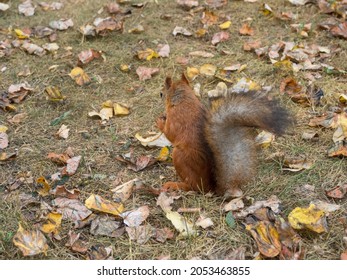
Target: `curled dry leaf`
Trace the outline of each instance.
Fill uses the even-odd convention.
[[[214,225],[213,221],[209,218],[205,217],[202,215],[201,215],[196,222],[195,225],[198,226],[203,227],[201,228],[205,229],[209,227],[212,227]]]
[[[330,31],[334,36],[341,37],[345,39],[347,39],[347,21],[344,22],[339,24],[338,25],[331,28]]]
[[[160,57],[169,57],[170,51],[170,46],[167,44],[159,44],[158,47],[158,53]]]
[[[290,158],[288,157],[284,159],[283,165],[285,166],[282,170],[290,171],[292,172],[296,172],[309,169],[313,166],[314,163],[315,162],[306,158],[298,157],[300,158]]]
[[[342,198],[346,195],[347,191],[347,184],[342,184],[344,185],[340,185],[333,188],[325,191],[327,196],[333,198],[341,199]]]
[[[21,49],[22,48],[30,54],[33,54],[41,57],[42,56],[46,54],[46,51],[41,47],[35,44],[27,42],[25,42],[21,45]]]
[[[40,177],[35,181],[42,186],[40,190],[38,190],[38,192],[42,197],[46,196],[50,194],[51,187],[47,180],[46,181],[45,177],[42,176]]]
[[[275,139],[275,135],[274,134],[267,131],[262,131],[257,135],[255,140],[257,144],[261,146],[263,148],[267,148],[273,143]]]
[[[58,229],[60,228],[62,219],[62,214],[54,212],[52,212],[48,214],[46,218],[46,223],[42,225],[41,229],[43,232],[48,234],[49,233],[58,234]]]
[[[313,200],[313,201],[309,203],[315,205],[317,209],[324,211],[324,214],[325,212],[327,216],[332,212],[336,211],[341,209],[341,205],[336,204],[332,203],[325,202],[320,200]]]
[[[44,11],[51,10],[59,10],[64,7],[63,3],[57,2],[48,3],[44,2],[39,2],[39,4]]]
[[[88,244],[87,242],[80,239],[81,231],[80,233],[76,233],[70,230],[68,234],[69,239],[65,246],[69,247],[73,252],[84,254],[88,251]]]
[[[105,247],[105,246],[97,244],[98,245],[92,245],[89,249],[87,253],[88,253],[88,255],[87,259],[94,260],[109,260],[113,259],[112,257],[113,249],[112,251],[112,246]]]
[[[186,36],[192,36],[192,33],[186,29],[182,27],[176,26],[173,31],[172,33],[175,37],[176,36],[180,34]]]
[[[61,20],[51,21],[49,24],[50,27],[54,29],[61,30],[65,30],[69,28],[74,26],[72,19],[59,19]]]
[[[47,100],[55,102],[60,102],[66,99],[67,97],[63,95],[62,94],[59,89],[58,87],[54,86],[49,86],[45,88],[46,98]]]
[[[69,190],[64,186],[58,186],[52,191],[51,192],[52,194],[58,197],[64,197],[70,199],[78,199],[80,194],[80,191],[77,189]]]
[[[134,188],[143,184],[143,182],[137,178],[134,179],[129,181],[110,190],[114,193],[113,196],[113,200],[116,202],[123,202],[127,200],[132,194],[134,190]]]
[[[85,64],[89,63],[90,62],[96,58],[100,58],[101,56],[101,51],[97,51],[93,49],[90,49],[83,51],[78,54],[78,59],[80,63]]]
[[[169,194],[165,192],[161,192],[158,197],[157,200],[156,205],[160,206],[162,210],[166,213],[166,212],[170,212],[172,210],[172,206],[171,205],[174,201],[174,200],[179,198],[179,196],[173,196],[167,195]]]
[[[223,209],[225,212],[234,211],[238,211],[244,208],[244,203],[242,199],[243,198],[237,198],[230,201],[226,204],[224,205]]]
[[[192,81],[197,77],[200,73],[199,69],[194,67],[187,67],[186,74],[188,78]]]
[[[141,50],[137,52],[137,57],[141,60],[146,60],[148,61],[152,59],[153,58],[158,58],[159,56],[159,54],[153,50],[149,48],[145,49],[147,50]]]
[[[95,33],[101,36],[104,36],[108,34],[109,32],[114,31],[118,31],[123,29],[123,23],[122,21],[118,21],[115,19],[111,17],[106,17],[108,18],[96,18],[93,23],[95,27]]]
[[[9,143],[8,136],[5,132],[0,132],[0,150],[3,149],[7,148]]]
[[[220,8],[226,5],[227,5],[228,1],[229,0],[205,0],[206,5],[211,8]]]
[[[122,222],[115,219],[116,218],[111,216],[105,215],[99,215],[94,219],[92,220],[90,230],[91,234],[96,235],[108,236],[111,237],[116,238],[121,236],[125,231],[124,226],[122,226]]]
[[[44,49],[50,52],[55,52],[59,49],[59,45],[56,43],[47,43],[42,46],[43,48]]]
[[[136,72],[139,77],[140,81],[144,81],[152,78],[152,75],[157,74],[159,72],[159,68],[150,68],[142,66],[139,66],[136,70]]]
[[[149,215],[149,208],[146,204],[145,206],[142,206],[135,210],[131,211],[124,212],[121,214],[120,215],[123,219],[124,224],[125,224],[129,227],[136,227],[140,226],[141,223],[146,220]]]
[[[4,3],[0,3],[0,11],[4,11],[8,10],[10,6],[9,5]]]
[[[30,231],[24,230],[20,223],[16,234],[14,235],[13,240],[14,245],[20,249],[24,256],[33,256],[38,254],[43,253],[46,255],[46,251],[49,249],[45,236],[38,230],[34,230]]]
[[[124,209],[123,204],[109,201],[101,197],[102,196],[92,194],[85,202],[86,207],[93,210],[104,213],[112,214],[113,215],[118,216],[122,213]]]
[[[75,156],[73,157],[68,159],[66,163],[67,163],[66,168],[65,166],[61,174],[66,175],[70,176],[74,175],[78,168],[80,161],[82,157],[80,156]]]
[[[70,199],[63,197],[58,197],[52,201],[52,205],[56,207],[57,207],[57,212],[62,214],[63,215],[63,219],[67,219],[73,221],[78,221],[83,220],[93,213],[77,199]]]
[[[208,76],[214,76],[216,72],[217,68],[215,65],[209,64],[205,64],[201,66],[199,70],[200,74],[202,74]]]
[[[219,19],[218,15],[211,11],[207,10],[203,12],[201,19],[201,21],[206,27],[212,25],[217,24]]]
[[[179,231],[181,236],[185,237],[192,236],[196,236],[198,233],[196,229],[195,230],[194,225],[183,216],[177,212],[173,211],[167,211],[166,214],[167,219],[169,219],[176,229],[177,230]]]
[[[145,31],[144,27],[140,24],[139,24],[133,28],[129,29],[128,32],[129,33],[139,34]]]
[[[130,112],[129,108],[123,105],[118,103],[114,103],[113,106],[113,112],[115,116],[124,116],[130,114]]]
[[[250,27],[251,26],[247,23],[244,23],[240,29],[239,28],[239,32],[242,36],[243,35],[253,36],[254,34],[254,29]]]
[[[67,126],[63,124],[59,129],[57,133],[55,134],[59,137],[65,139],[67,139],[69,135],[69,130],[70,130]]]
[[[134,240],[139,244],[145,244],[150,238],[154,237],[156,233],[154,228],[150,225],[148,224],[149,225],[145,225],[137,227],[126,227],[126,229],[125,229],[129,236],[130,240]]]
[[[135,136],[136,139],[140,141],[143,146],[154,147],[163,147],[170,146],[172,145],[170,141],[167,139],[163,133],[158,133],[148,137],[143,137],[138,133],[136,133]]]
[[[327,232],[328,230],[326,218],[324,211],[317,208],[314,204],[309,204],[311,205],[307,208],[296,207],[288,216],[288,220],[291,226],[295,229],[308,229],[318,233]]]

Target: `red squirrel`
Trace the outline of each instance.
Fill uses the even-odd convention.
[[[253,92],[231,93],[217,100],[216,105],[213,109],[207,109],[196,96],[186,77],[183,73],[181,79],[174,82],[170,77],[166,77],[163,93],[165,100],[165,114],[157,119],[157,126],[162,131],[173,146],[172,158],[175,169],[182,182],[166,182],[163,186],[163,190],[177,189],[198,191],[206,193],[211,191],[218,195],[229,197],[242,195],[240,187],[248,183],[256,175],[257,163],[257,149],[254,128],[260,128],[274,133],[281,136],[292,121],[289,113],[276,102]]]

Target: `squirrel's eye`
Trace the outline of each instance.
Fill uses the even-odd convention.
[[[160,92],[160,96],[162,99],[163,95],[163,92]]]

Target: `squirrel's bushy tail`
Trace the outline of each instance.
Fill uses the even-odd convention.
[[[217,107],[212,113],[205,130],[207,140],[212,151],[215,156],[215,163],[216,169],[214,170],[217,180],[217,185],[215,191],[219,195],[235,193],[241,186],[249,182],[256,175],[257,159],[257,149],[255,141],[255,137],[254,128],[260,128],[279,135],[283,134],[292,121],[288,112],[280,106],[278,102],[273,100],[269,100],[265,97],[262,97],[253,92],[239,94],[231,93],[220,102]]]

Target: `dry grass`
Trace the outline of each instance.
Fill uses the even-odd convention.
[[[0,28],[22,28],[40,25],[48,26],[49,20],[73,17],[75,28],[59,33],[57,42],[60,47],[57,56],[49,55],[39,58],[18,50],[9,57],[0,59],[0,68],[6,66],[7,70],[0,75],[0,91],[6,91],[9,85],[27,80],[36,91],[18,106],[18,112],[27,112],[28,118],[20,125],[9,125],[7,119],[15,113],[0,111],[0,123],[9,126],[10,146],[8,152],[17,150],[19,155],[15,160],[0,165],[0,259],[23,259],[22,255],[12,243],[12,238],[17,230],[19,220],[29,229],[42,220],[39,207],[31,206],[22,209],[19,204],[18,194],[23,193],[37,193],[34,186],[24,186],[10,193],[5,192],[8,182],[22,172],[31,171],[34,178],[50,175],[57,171],[57,166],[46,159],[47,152],[62,152],[71,145],[77,155],[82,155],[83,159],[77,173],[67,183],[67,187],[80,189],[83,202],[92,192],[111,199],[112,182],[117,178],[124,182],[138,176],[149,185],[159,187],[162,183],[160,176],[168,180],[175,177],[175,171],[165,165],[159,165],[136,174],[115,160],[115,155],[130,152],[126,143],[130,143],[135,154],[157,155],[160,149],[146,149],[133,139],[135,134],[156,130],[154,121],[164,108],[159,95],[163,80],[169,74],[177,77],[185,68],[175,63],[177,56],[186,56],[192,50],[203,50],[216,53],[214,58],[190,58],[189,66],[200,66],[205,63],[211,63],[220,67],[237,63],[248,64],[247,69],[234,78],[247,77],[261,84],[273,86],[273,93],[297,117],[297,126],[291,134],[278,140],[270,149],[261,153],[259,158],[265,158],[275,152],[284,152],[289,155],[304,155],[316,162],[312,169],[296,173],[282,172],[280,162],[261,160],[258,177],[244,189],[246,194],[257,200],[266,199],[274,193],[282,200],[284,217],[296,206],[307,206],[312,199],[328,201],[323,190],[346,181],[346,159],[327,158],[326,151],[331,144],[332,130],[317,129],[320,141],[314,143],[301,140],[301,133],[306,130],[311,108],[300,107],[283,96],[278,96],[279,82],[292,73],[274,69],[268,62],[242,50],[242,44],[249,39],[238,35],[238,30],[245,19],[252,16],[252,26],[256,29],[254,39],[261,39],[265,46],[284,40],[319,44],[325,46],[340,44],[342,51],[331,59],[331,64],[339,68],[345,68],[347,41],[334,38],[323,31],[314,32],[309,38],[303,39],[291,30],[287,22],[267,18],[259,12],[260,4],[245,3],[241,1],[229,1],[228,7],[217,13],[230,15],[232,23],[230,40],[217,46],[217,50],[228,50],[231,55],[222,55],[211,46],[210,40],[172,36],[171,32],[176,25],[188,27],[193,31],[201,27],[198,13],[194,18],[176,5],[175,1],[166,0],[150,3],[143,9],[132,8],[132,15],[126,20],[124,33],[113,33],[108,36],[83,40],[77,28],[98,16],[97,11],[111,1],[66,1],[63,10],[44,12],[38,8],[35,16],[29,18],[18,15],[16,8],[19,1],[10,1],[12,8],[0,17]],[[130,241],[126,234],[117,239],[91,235],[87,229],[82,230],[82,237],[91,244],[113,245],[115,259],[156,259],[163,255],[169,255],[173,259],[208,258],[222,258],[229,251],[242,246],[246,248],[246,257],[250,259],[257,250],[253,240],[240,224],[232,230],[226,225],[221,198],[187,193],[174,206],[201,207],[216,225],[212,229],[204,230],[199,237],[188,239],[172,239],[163,244],[152,241],[142,245]],[[342,218],[346,216],[346,199],[337,202],[343,209],[328,216],[329,232],[324,234],[302,233],[306,249],[306,259],[337,259],[344,248]],[[103,80],[80,88],[67,75],[76,64],[78,52],[90,48],[102,50],[107,58],[104,62],[97,60],[83,67],[91,77],[99,77]],[[105,127],[87,117],[87,113],[100,107],[101,103],[109,99],[130,105],[133,112],[127,117],[112,119]],[[157,206],[155,196],[136,193],[125,205],[126,209],[131,209],[148,204],[152,212],[146,222],[158,228],[173,227]],[[322,79],[316,81],[316,85],[324,90],[327,106],[336,104],[336,96],[347,91],[346,76],[323,74]],[[83,255],[73,253],[64,245],[67,240],[66,233],[74,226],[68,222],[63,222],[60,241],[49,241],[50,249],[46,257],[41,255],[33,258],[60,259],[84,259]],[[303,24],[309,17],[315,26],[327,16],[319,13],[315,6],[294,7],[284,0],[267,0],[273,9],[296,12]],[[132,56],[141,43],[153,48],[157,42],[168,42],[171,48],[170,58],[141,62]],[[68,140],[57,140],[54,135],[59,127],[49,125],[50,121],[71,109],[71,113],[63,122],[71,128]],[[53,104],[46,101],[43,89],[49,85],[57,85],[68,98],[63,104]],[[145,82],[140,82],[134,70],[140,65],[160,67],[160,74]],[[215,87],[217,80],[199,76],[203,92]],[[298,192],[296,188],[310,183],[316,187],[314,194],[306,195]],[[34,74],[26,78],[18,78],[17,74],[26,63]],[[140,23],[147,30],[141,34],[128,34],[127,30]],[[116,68],[120,63],[133,64],[132,73],[123,73]],[[64,47],[72,47],[73,55],[60,59],[65,52]],[[173,15],[172,21],[161,20],[160,15],[169,13]],[[134,93],[128,89],[139,86],[143,87],[142,93]],[[53,64],[59,64],[57,71],[46,70]],[[37,44],[44,44],[46,39],[34,39]],[[296,79],[306,83],[300,73]],[[0,33],[0,40],[9,36]],[[211,29],[210,37],[218,30]],[[319,112],[324,112],[324,108],[315,108]],[[187,214],[194,220],[195,214]]]

